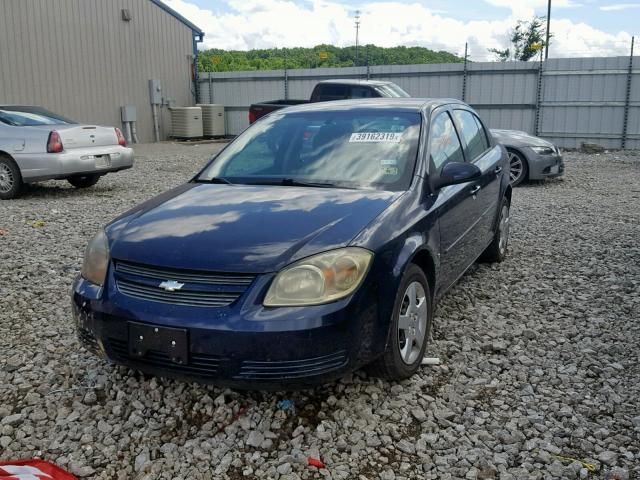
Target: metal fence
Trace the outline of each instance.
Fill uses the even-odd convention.
[[[638,58],[626,57],[549,59],[544,62],[476,62],[453,64],[405,65],[264,71],[201,73],[199,81],[199,102],[224,104],[226,113],[227,133],[233,135],[240,133],[248,124],[248,105],[257,102],[284,98],[301,99],[309,98],[313,88],[319,80],[337,78],[367,78],[394,81],[414,97],[444,97],[461,99],[474,106],[491,128],[504,128],[522,130],[544,137],[566,148],[577,148],[583,142],[595,142],[606,148],[640,148],[640,67]]]

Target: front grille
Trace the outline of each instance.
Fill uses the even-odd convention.
[[[293,361],[246,361],[242,362],[240,371],[236,378],[253,379],[269,379],[300,378],[323,374],[342,367],[347,364],[346,351],[342,350],[330,355]]]
[[[169,292],[160,288],[123,280],[119,279],[117,283],[119,291],[125,294],[136,298],[180,305],[210,307],[217,307],[226,306],[230,304],[238,298],[241,294],[229,294],[214,292],[207,292],[183,290]]]
[[[200,271],[171,269],[156,267],[120,261],[116,261],[115,265],[117,272],[128,273],[133,275],[156,279],[163,281],[169,279],[184,283],[192,283],[216,285],[232,285],[247,286],[251,284],[255,277],[254,275],[227,273],[212,273]]]
[[[143,368],[146,366],[163,369],[169,371],[189,375],[203,377],[216,377],[221,360],[221,357],[208,355],[190,354],[189,360],[187,364],[177,364],[171,361],[170,357],[164,352],[149,350],[144,357],[132,356],[129,354],[127,342],[119,339],[109,338],[107,342],[108,348],[115,360],[134,366],[139,365]]]
[[[200,271],[171,269],[119,261],[115,261],[115,275],[117,287],[120,292],[134,298],[185,306],[208,307],[222,307],[230,305],[244,293],[254,279],[254,275],[228,273],[217,273]],[[159,287],[161,283],[169,280],[185,284],[179,290],[169,291]]]

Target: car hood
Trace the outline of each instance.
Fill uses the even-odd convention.
[[[491,129],[491,133],[498,142],[506,146],[520,147],[535,146],[548,147],[555,148],[552,143],[538,137],[529,134],[523,131],[496,129]]]
[[[292,261],[320,252],[347,245],[366,226],[400,196],[400,192],[299,187],[224,185],[191,183],[180,187],[149,201],[119,218],[107,227],[112,258],[165,267],[217,271],[262,273],[278,270]]]

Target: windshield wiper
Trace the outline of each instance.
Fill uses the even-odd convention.
[[[307,187],[330,188],[335,188],[338,186],[332,183],[314,182],[307,182],[296,180],[292,178],[283,178],[280,183],[284,186],[298,186]]]
[[[211,177],[213,178],[205,179],[199,178],[195,180],[195,181],[199,183],[204,183],[219,184],[236,185],[224,177]]]

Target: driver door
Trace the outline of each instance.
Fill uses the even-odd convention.
[[[477,220],[473,213],[473,205],[474,199],[473,192],[477,185],[476,180],[460,184],[445,186],[436,191],[436,199],[437,213],[440,229],[440,286],[446,290],[467,268],[473,253],[473,230]],[[463,147],[448,109],[437,114],[431,122],[429,145],[430,178],[434,179],[438,178],[445,164],[452,162],[464,162]]]

